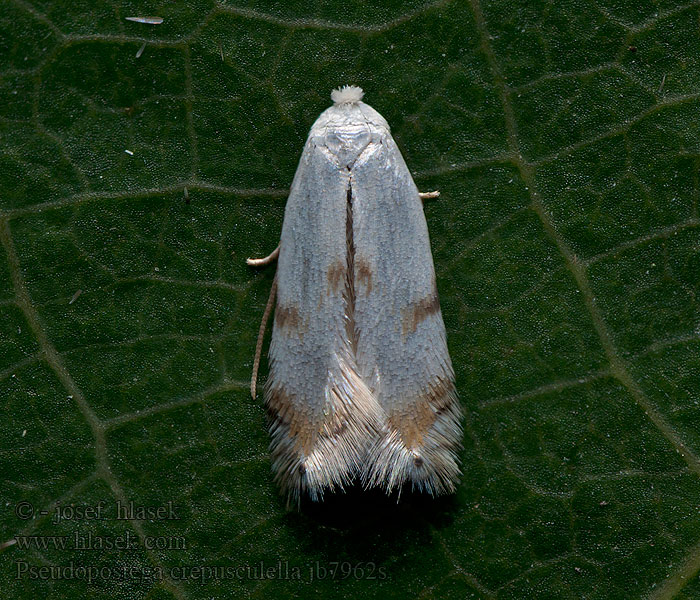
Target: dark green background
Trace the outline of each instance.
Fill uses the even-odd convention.
[[[0,0],[0,543],[18,535],[116,535],[185,537],[186,550],[95,551],[6,549],[0,553],[1,594],[15,599],[199,598],[700,598],[700,318],[697,295],[700,278],[700,10],[698,2],[616,0],[506,1],[292,1],[156,2]],[[365,99],[387,119],[421,190],[440,189],[441,199],[426,205],[441,300],[460,396],[466,412],[462,482],[455,497],[433,501],[411,496],[398,505],[375,494],[337,498],[299,514],[287,512],[270,475],[264,409],[247,391],[257,330],[275,269],[248,270],[244,258],[269,253],[278,242],[286,195],[309,127],[329,102],[330,89],[350,82],[366,89]],[[275,578],[220,581],[96,582],[16,579],[17,560],[40,566],[69,564],[116,567],[283,565],[302,567],[304,582]],[[40,510],[130,499],[142,505],[176,504],[180,521],[51,523],[50,515],[22,522],[13,511],[24,499]],[[357,570],[349,578],[308,582],[308,567],[332,568],[332,561],[375,562],[377,580]],[[163,16],[159,26],[127,22],[134,14]]]

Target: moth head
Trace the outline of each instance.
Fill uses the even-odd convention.
[[[346,85],[340,88],[334,89],[331,93],[331,98],[334,104],[353,104],[362,100],[364,93],[360,87]]]
[[[317,146],[325,147],[330,153],[336,157],[338,163],[344,167],[350,167],[357,158],[370,143],[380,141],[383,136],[389,135],[389,127],[384,118],[375,110],[361,101],[364,94],[363,90],[356,86],[345,86],[332,91],[331,96],[334,103],[321,114],[312,127],[308,138]]]

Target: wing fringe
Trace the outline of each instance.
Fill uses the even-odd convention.
[[[424,392],[407,403],[415,409],[412,414],[388,417],[384,435],[378,438],[368,455],[362,479],[364,487],[381,487],[388,493],[401,490],[404,484],[410,483],[412,489],[428,493],[434,496],[454,492],[461,473],[459,463],[459,452],[461,448],[461,427],[462,413],[452,379],[439,379]]]
[[[381,409],[348,357],[338,358],[337,368],[330,371],[323,420],[315,426],[309,422],[308,416],[295,410],[293,400],[286,395],[283,389],[272,382],[265,388],[270,420],[271,441],[270,448],[275,479],[287,497],[287,506],[299,506],[302,496],[306,494],[314,501],[322,500],[324,493],[342,490],[361,475],[368,453],[384,429]]]

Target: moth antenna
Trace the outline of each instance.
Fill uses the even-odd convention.
[[[273,306],[277,285],[277,278],[275,274],[264,313],[260,326],[258,335],[251,379],[251,384],[250,389],[252,398],[256,399],[256,390],[257,378],[266,324],[269,318]],[[277,249],[273,254],[279,251],[279,245]]]

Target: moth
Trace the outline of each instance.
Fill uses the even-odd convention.
[[[460,475],[458,452],[462,442],[461,411],[456,394],[453,369],[447,347],[422,199],[439,193],[420,194],[383,117],[362,101],[363,90],[349,85],[332,92],[333,105],[323,112],[312,126],[288,196],[279,247],[265,259],[248,259],[248,265],[259,266],[278,260],[276,274],[258,339],[250,391],[254,395],[265,324],[276,295],[275,314],[269,356],[269,376],[263,389],[271,433],[270,451],[275,478],[291,505],[304,495],[320,501],[325,492],[340,490],[355,480],[367,488],[377,486],[390,493],[407,485],[434,495],[453,492]]]

